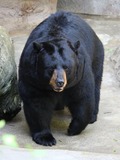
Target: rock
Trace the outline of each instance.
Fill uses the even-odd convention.
[[[111,63],[112,62],[115,73],[117,79],[120,85],[120,47],[117,47],[117,48],[110,58]]]
[[[49,16],[50,14],[55,12],[56,10],[57,0],[9,0],[9,2],[8,4],[8,0],[0,0],[0,24],[6,28],[11,34],[22,33],[30,32],[35,26]]]
[[[17,88],[17,71],[15,62],[14,57],[14,48],[11,40],[3,27],[0,27],[0,119],[10,120],[19,112],[21,108],[20,103],[20,99],[18,95]]]

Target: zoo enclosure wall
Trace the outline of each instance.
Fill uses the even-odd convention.
[[[9,33],[13,34],[30,32],[34,26],[35,26],[52,13],[53,13],[57,10],[64,10],[73,12],[81,14],[93,15],[102,16],[106,16],[110,18],[120,18],[120,1],[118,0],[99,0],[101,1],[95,0],[8,0],[0,0],[0,25],[4,27],[8,30]]]

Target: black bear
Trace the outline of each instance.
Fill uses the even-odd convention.
[[[72,118],[71,122],[68,129],[68,134],[70,136],[79,134],[88,124],[96,121],[98,112],[98,108],[100,96],[100,89],[102,78],[104,55],[104,51],[103,46],[101,42],[95,33],[88,24],[77,15],[67,12],[61,11],[52,15],[45,20],[41,23],[33,30],[28,39],[25,46],[20,59],[19,72],[19,92],[24,104],[24,111],[26,119],[30,129],[33,140],[38,144],[49,146],[55,145],[56,141],[51,132],[50,125],[51,120],[54,109],[60,108],[63,109],[65,105],[69,108]]]

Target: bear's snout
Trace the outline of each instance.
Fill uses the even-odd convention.
[[[67,83],[66,72],[62,69],[57,69],[59,70],[55,69],[50,80],[50,83],[49,83],[54,91],[59,92],[63,91]]]
[[[62,80],[58,80],[56,84],[57,84],[58,87],[63,87],[64,83],[64,81]]]

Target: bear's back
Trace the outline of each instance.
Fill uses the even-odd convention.
[[[41,23],[32,31],[30,35],[27,43],[31,43],[31,42],[36,40],[39,39],[39,41],[49,41],[49,40],[57,38],[62,38],[60,37],[66,38],[74,42],[75,41],[79,40],[82,42],[88,41],[91,40],[92,42],[95,35],[94,31],[91,28],[85,21],[80,18],[80,16],[73,14],[69,12],[68,12],[61,11],[51,15],[50,17],[46,19]]]

